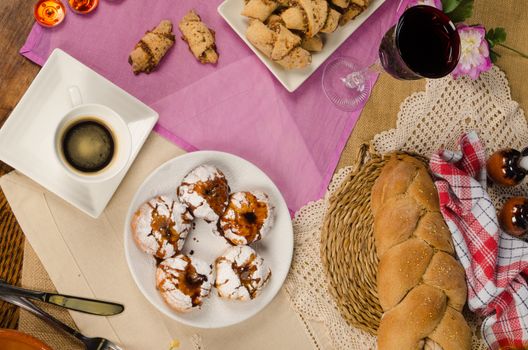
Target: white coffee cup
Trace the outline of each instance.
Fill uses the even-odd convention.
[[[108,180],[120,173],[125,167],[129,161],[131,155],[132,143],[130,132],[128,126],[119,114],[107,106],[99,104],[83,104],[79,87],[71,86],[68,91],[71,99],[72,107],[62,118],[55,132],[55,152],[57,157],[65,172],[70,176],[76,180],[84,182],[100,182]],[[114,147],[112,159],[109,164],[100,170],[95,172],[84,172],[77,169],[67,161],[64,154],[62,142],[65,134],[69,128],[84,120],[94,120],[106,127],[112,136]]]

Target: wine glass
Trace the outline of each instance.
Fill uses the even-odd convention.
[[[328,99],[341,109],[347,111],[352,111],[358,109],[368,98],[372,89],[371,82],[368,76],[369,67],[360,70],[356,64],[351,58],[343,57],[339,57],[330,61],[326,66],[323,72],[322,82],[323,86],[323,90]]]
[[[421,5],[408,8],[399,19],[397,24],[388,30],[382,39],[379,49],[379,58],[373,66],[361,69],[349,58],[337,58],[328,63],[323,73],[322,83],[325,94],[337,107],[349,111],[357,109],[368,97],[371,88],[368,77],[369,70],[384,70],[395,78],[405,80],[412,80],[424,78],[440,78],[446,76],[454,70],[458,63],[460,52],[460,39],[455,26],[446,14],[432,6]]]

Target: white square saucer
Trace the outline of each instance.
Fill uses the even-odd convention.
[[[0,160],[10,165],[87,214],[95,218],[101,214],[128,170],[158,119],[158,114],[148,106],[61,50],[55,49],[5,123],[0,130]],[[132,151],[128,163],[120,173],[106,181],[94,183],[78,181],[69,176],[55,155],[54,142],[55,131],[62,117],[72,108],[68,91],[71,86],[77,86],[83,98],[83,103],[95,103],[108,106],[122,116],[129,128],[132,140]]]

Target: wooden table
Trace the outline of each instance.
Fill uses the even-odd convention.
[[[0,48],[2,48],[2,58],[0,61],[0,91],[2,91],[0,98],[0,125],[2,125],[18,102],[38,72],[40,67],[17,53],[24,43],[29,32],[34,22],[32,13],[35,0],[2,0],[0,7]],[[11,169],[0,161],[0,174],[4,174]]]
[[[2,51],[0,62],[0,127],[7,118],[38,72],[40,67],[18,54],[34,22],[32,14],[33,6],[36,0],[0,0],[0,47]],[[358,146],[362,143],[370,140],[376,133],[394,126],[400,102],[413,92],[423,89],[424,81],[408,82],[397,81],[384,74],[382,74],[364,111],[342,155],[338,168],[351,164]],[[528,52],[528,2],[524,0],[508,0],[500,1],[476,0],[474,15],[470,23],[483,23],[488,27],[502,26],[506,28],[508,33],[508,44],[524,52]],[[23,235],[0,189],[0,261],[7,261],[5,265],[0,265],[0,278],[8,278],[10,282],[18,282],[23,250]],[[526,111],[528,107],[528,89],[525,82],[528,81],[528,61],[504,49],[497,50],[503,55],[499,62],[499,67],[506,72],[512,91],[512,96]],[[15,309],[0,304],[0,327],[16,328]],[[10,167],[0,162],[0,176],[10,171]],[[9,267],[14,266],[18,268],[14,270]]]
[[[22,46],[34,22],[32,13],[35,0],[1,0],[0,5],[0,47],[2,51],[2,57],[0,61],[0,124],[1,127],[26,90],[38,72],[40,67],[19,55],[18,51]],[[23,234],[0,188],[0,262],[4,262],[0,267],[0,278],[6,279],[12,283],[18,283],[21,271],[23,251]],[[16,308],[10,305],[6,305],[0,302],[0,328],[16,328],[18,317]],[[9,166],[0,161],[0,176],[12,170]]]

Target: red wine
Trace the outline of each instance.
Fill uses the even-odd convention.
[[[430,6],[415,6],[406,10],[395,27],[391,28],[384,37],[380,46],[380,59],[387,72],[399,79],[440,78],[449,74],[457,65],[460,52],[460,38],[454,25],[442,11]]]

